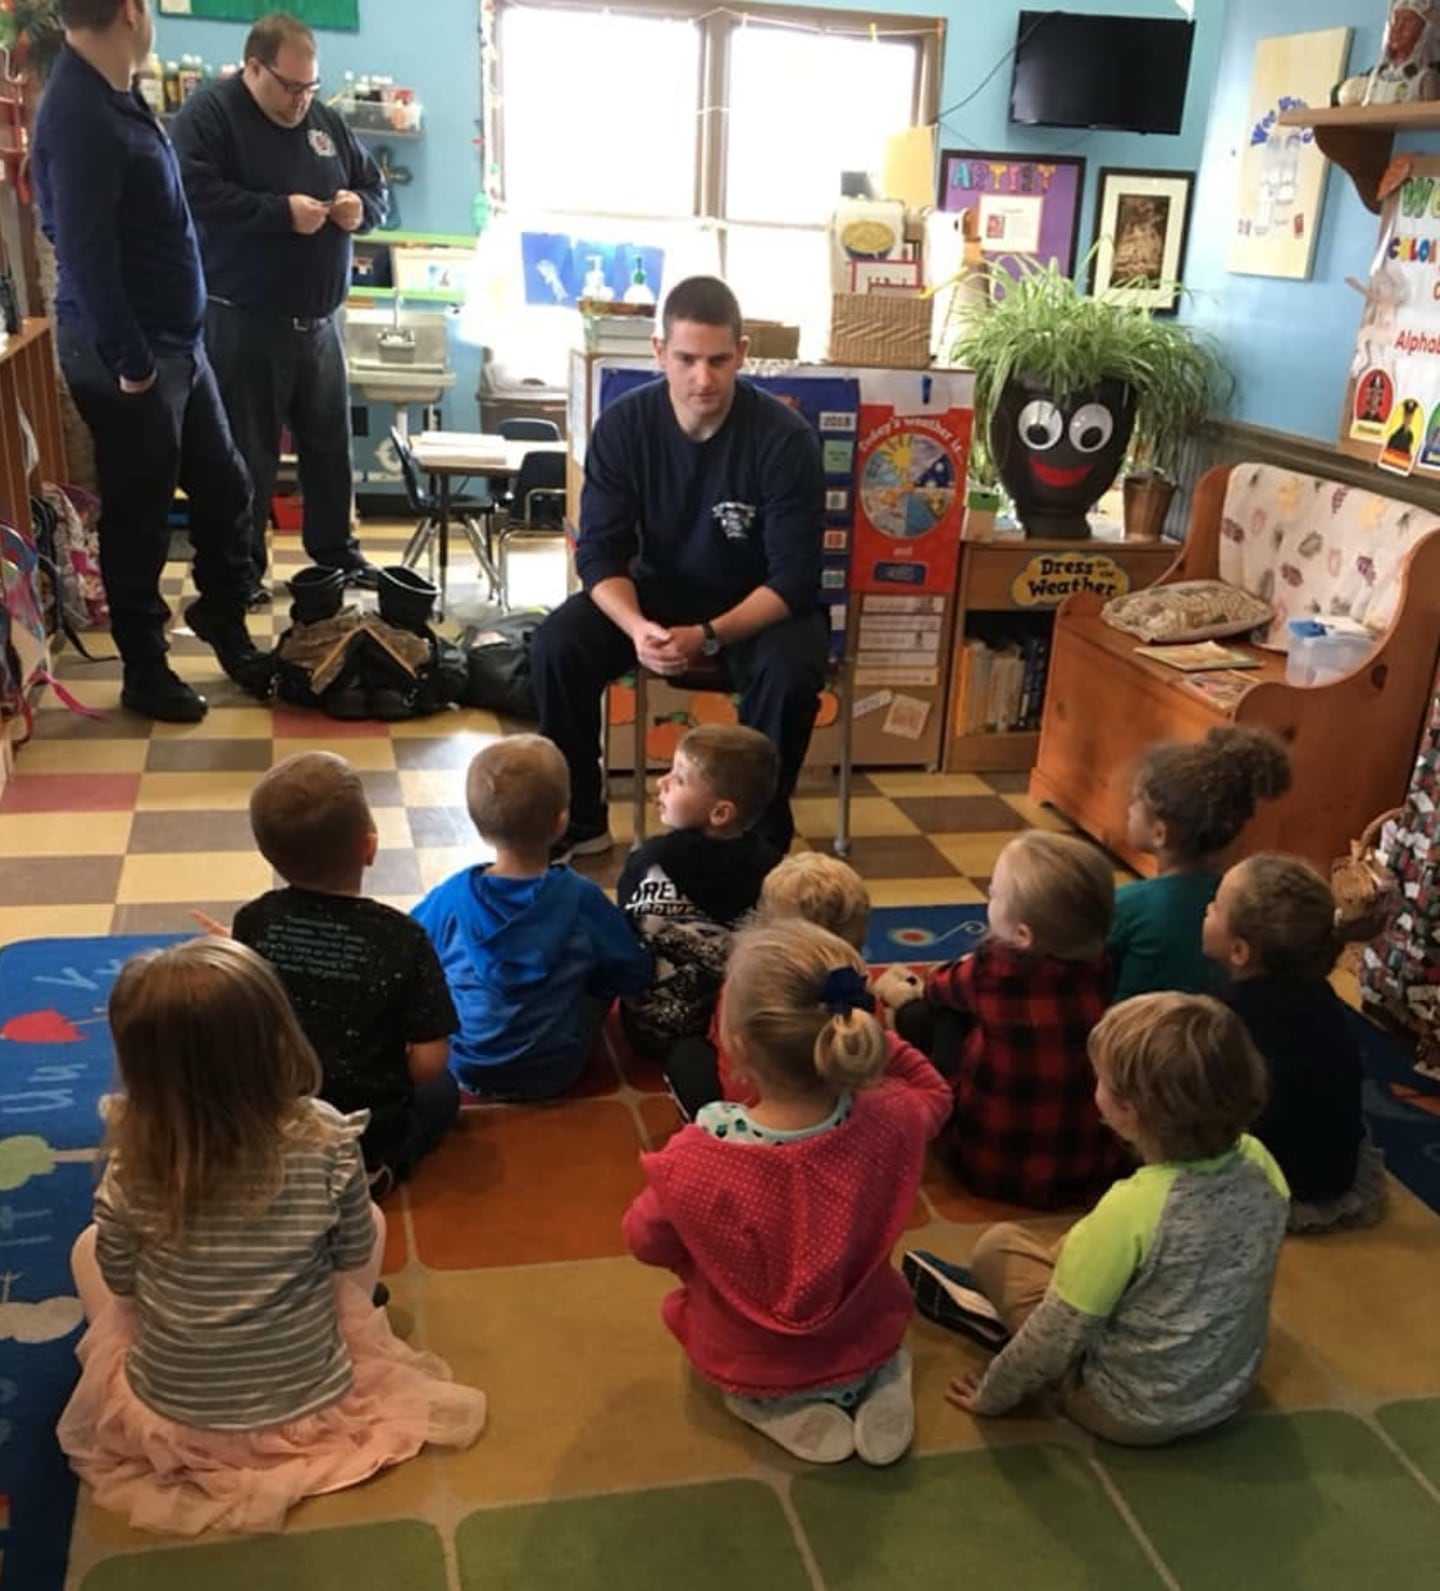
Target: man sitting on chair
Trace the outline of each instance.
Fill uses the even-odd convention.
[[[807,422],[790,407],[737,377],[747,351],[738,303],[727,285],[713,277],[682,280],[667,296],[654,349],[664,377],[620,398],[601,415],[588,442],[576,564],[584,587],[543,622],[531,641],[531,664],[542,734],[554,741],[570,764],[570,826],[555,848],[556,859],[603,853],[612,845],[598,756],[601,693],[607,683],[639,662],[657,674],[675,676],[714,660],[741,696],[740,721],[770,737],[779,750],[777,795],[756,829],[783,854],[794,836],[789,800],[808,747],[827,659],[827,631],[819,597],[825,495],[818,444]]]

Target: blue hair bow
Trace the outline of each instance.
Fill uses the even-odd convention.
[[[873,1013],[875,1001],[864,975],[851,966],[843,965],[829,970],[821,985],[821,1002],[830,1014],[836,1016],[848,1016],[857,1008]]]

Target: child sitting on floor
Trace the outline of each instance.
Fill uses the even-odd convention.
[[[872,906],[864,882],[850,865],[827,853],[804,850],[787,856],[764,878],[755,920],[771,925],[801,918],[837,935],[862,955]],[[666,1082],[685,1120],[693,1120],[703,1106],[718,1099],[752,1105],[759,1097],[750,1083],[731,1068],[721,1044],[718,1010],[707,1037],[683,1040],[672,1047],[666,1062]],[[896,1034],[886,1033],[893,1065],[895,1051],[910,1049]]]
[[[985,1371],[952,1379],[948,1400],[973,1415],[1001,1415],[1043,1387],[1059,1384],[1061,1406],[1071,1419],[1102,1439],[1140,1447],[1160,1444],[1215,1426],[1235,1413],[1258,1373],[1268,1338],[1270,1299],[1289,1206],[1285,1178],[1264,1146],[1243,1131],[1264,1103],[1265,1068],[1237,1017],[1220,1002],[1205,996],[1151,993],[1116,1005],[1094,1030],[1091,1046],[1099,1111],[1144,1160],[1141,1169],[1111,1189],[1054,1250],[1010,1223],[991,1227],[978,1240],[967,1272],[951,1267],[951,1280],[972,1285],[991,1302],[1013,1337]],[[965,1329],[962,1321],[940,1314],[941,1323]]]
[[[949,1089],[922,1057],[883,1075],[888,1054],[883,1031],[871,1013],[864,963],[849,945],[812,924],[795,921],[745,929],[736,938],[720,1013],[731,1068],[754,1084],[756,1104],[710,1103],[660,1151],[642,1156],[647,1186],[626,1213],[624,1233],[637,1259],[674,1270],[682,1285],[666,1298],[661,1313],[700,1374],[724,1390],[727,1409],[788,1451],[812,1462],[837,1463],[856,1453],[869,1464],[888,1464],[902,1457],[914,1433],[910,1358],[902,1345],[912,1301],[889,1258],[912,1213],[928,1142],[950,1112]]]
[[[1274,854],[1260,854],[1229,868],[1204,918],[1203,948],[1232,979],[1219,995],[1240,1017],[1266,1064],[1269,1080],[1268,1103],[1251,1130],[1274,1156],[1291,1190],[1290,1230],[1303,1233],[1374,1224],[1383,1213],[1385,1201],[1384,1159],[1367,1139],[1362,1110],[1362,1068],[1359,1046],[1345,1007],[1327,980],[1345,943],[1373,937],[1382,924],[1370,918],[1341,921],[1330,886],[1307,862]]]
[[[399,1342],[371,1300],[383,1254],[384,1220],[371,1202],[358,1145],[364,1114],[346,1117],[313,1098],[321,1070],[276,976],[264,960],[232,940],[208,937],[130,959],[115,984],[108,1010],[124,1095],[109,1102],[107,1165],[93,1204],[95,1221],[75,1244],[72,1264],[89,1327],[78,1347],[82,1376],[57,1426],[60,1444],[100,1505],[142,1528],[180,1533],[274,1530],[299,1498],[352,1485],[415,1454],[428,1442],[468,1447],[485,1423],[484,1394],[452,1383],[444,1364]]]
[[[1290,788],[1290,769],[1284,745],[1272,734],[1236,726],[1213,727],[1202,741],[1155,745],[1143,756],[1135,778],[1128,817],[1130,845],[1157,858],[1158,876],[1124,886],[1117,894],[1109,940],[1118,1000],[1149,991],[1215,992],[1224,979],[1200,946],[1204,914],[1219,885],[1222,855],[1236,841],[1262,800],[1276,799]]]
[[[1100,850],[1075,837],[1036,830],[1020,834],[1002,849],[990,882],[989,936],[971,955],[932,971],[919,998],[901,1005],[905,980],[885,975],[878,992],[896,1003],[895,1025],[901,1036],[935,1058],[942,1072],[952,1075],[955,1113],[941,1149],[970,1192],[1046,1210],[1089,1203],[1127,1168],[1123,1149],[1103,1126],[1096,1108],[1086,1046],[1092,1029],[1110,1002],[1110,975],[1104,947],[1114,896],[1112,869]]]
[[[568,767],[552,741],[529,734],[508,736],[481,750],[471,762],[467,776],[467,808],[478,834],[496,852],[494,862],[463,869],[428,893],[412,913],[432,939],[459,1012],[461,1026],[452,1046],[451,1069],[462,1086],[476,1095],[499,1101],[535,1101],[562,1095],[578,1078],[613,998],[643,989],[650,979],[650,959],[599,886],[564,864],[550,864],[550,846],[567,827],[570,792]]]
[[[670,771],[660,779],[657,802],[660,820],[668,832],[639,846],[628,859],[616,889],[616,899],[636,935],[654,958],[654,979],[648,988],[621,1001],[621,1014],[627,1036],[640,1054],[663,1058],[677,1041],[706,1033],[724,977],[732,931],[755,906],[763,880],[780,856],[750,829],[773,800],[779,771],[775,746],[760,732],[738,725],[708,725],[691,729],[679,742]]]
[[[360,1145],[378,1198],[433,1148],[458,1116],[459,1093],[447,1069],[450,1038],[459,1022],[429,938],[405,914],[361,894],[362,875],[375,859],[379,839],[360,778],[343,758],[328,752],[309,752],[285,758],[260,779],[250,798],[251,827],[260,853],[288,883],[243,906],[235,915],[232,936],[271,962],[285,987],[302,1029],[322,1063],[321,1096],[343,1114],[367,1109],[370,1119]]]

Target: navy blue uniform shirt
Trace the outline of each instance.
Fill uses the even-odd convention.
[[[586,590],[607,578],[629,575],[642,586],[663,592],[668,623],[700,622],[729,610],[761,585],[776,591],[796,618],[808,615],[818,606],[824,517],[824,487],[818,442],[807,421],[793,409],[743,380],[737,382],[732,409],[715,437],[693,442],[680,428],[663,379],[626,394],[600,414],[587,449],[576,566]]]
[[[293,231],[288,196],[296,192],[326,202],[344,188],[358,195],[365,213],[361,231],[378,226],[388,211],[388,196],[380,169],[337,114],[316,99],[297,127],[282,127],[267,117],[238,74],[207,86],[188,100],[176,119],[173,134],[188,197],[199,231],[207,287],[211,295],[242,307],[282,317],[320,318],[337,310],[349,291],[352,237],[331,221],[309,236]]]
[[[67,45],[62,48],[41,100],[34,137],[32,169],[44,232],[56,249],[58,265],[57,320],[80,328],[95,342],[102,361],[115,375],[138,381],[150,375],[156,353],[190,353],[202,334],[205,295],[198,244],[174,151],[159,122],[135,90],[119,91]]]

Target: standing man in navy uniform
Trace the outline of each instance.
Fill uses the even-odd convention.
[[[353,232],[380,225],[389,202],[382,174],[337,113],[320,102],[316,40],[308,26],[279,12],[257,20],[245,43],[243,72],[210,85],[186,101],[172,131],[188,196],[198,227],[209,296],[205,334],[234,434],[254,481],[251,602],[265,601],[266,533],[283,428],[288,422],[295,445],[304,506],[303,545],[311,563],[344,570],[351,584],[374,587],[377,578],[352,533],[351,431],[345,356],[336,317],[349,291]]]
[[[56,316],[59,362],[78,409],[93,436],[102,506],[98,528],[101,568],[123,671],[121,702],[130,711],[164,721],[193,722],[203,718],[208,704],[166,663],[169,608],[159,588],[170,545],[169,514],[178,480],[187,492],[198,601],[185,610],[190,629],[213,648],[227,674],[261,698],[270,692],[270,659],[253,646],[244,623],[250,490],[244,463],[235,449],[202,338],[205,294],[198,246],[173,150],[153,113],[133,87],[133,75],[151,51],[154,30],[149,0],[59,0],[65,40],[38,111],[31,164],[44,227],[58,257]]]

